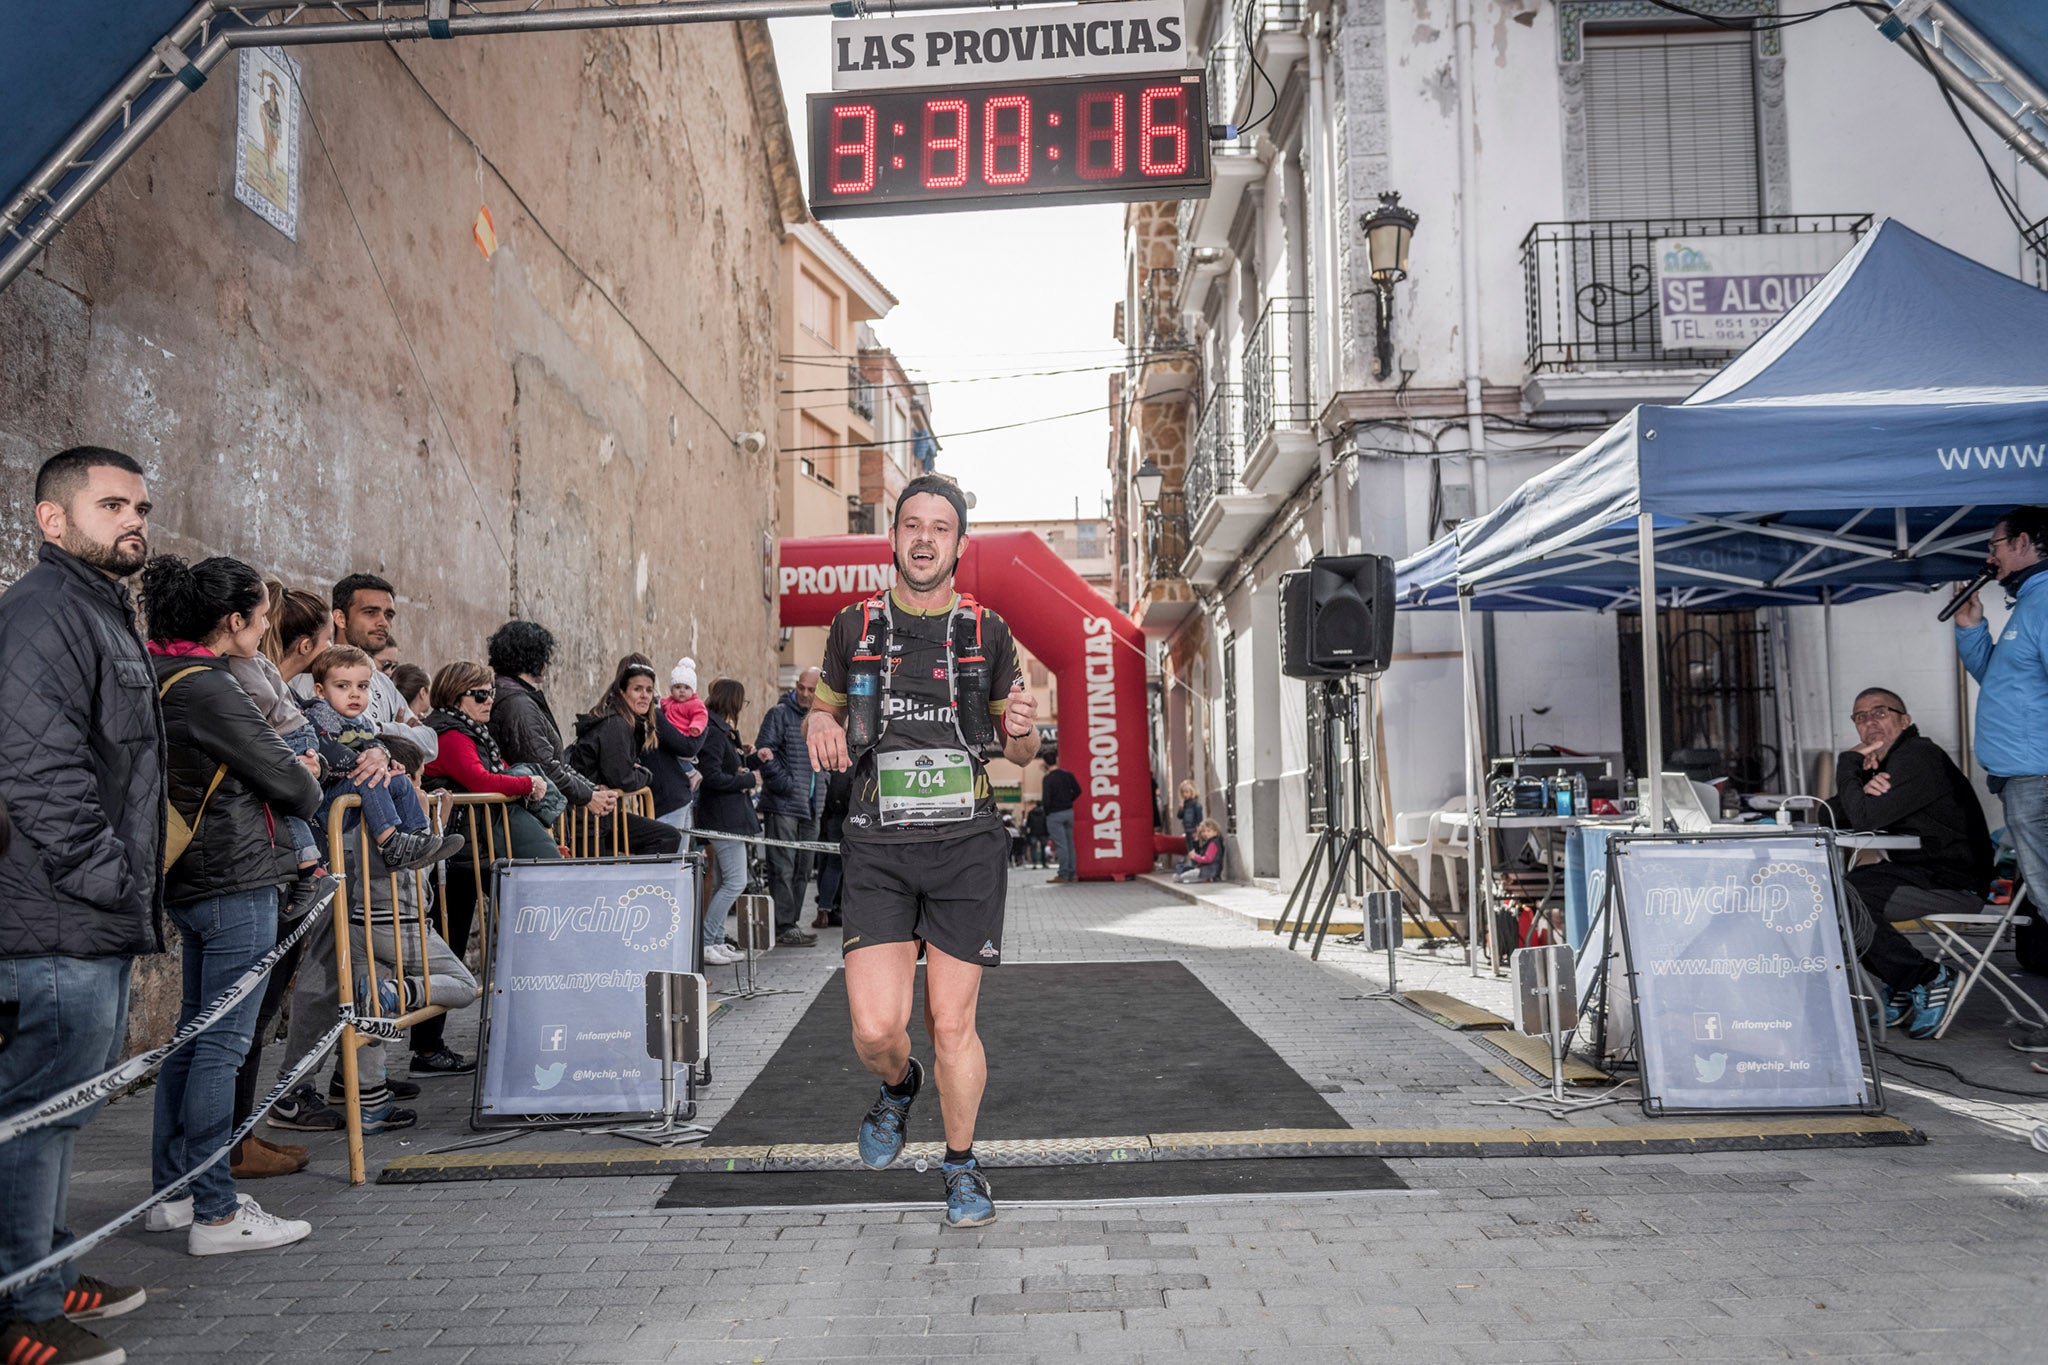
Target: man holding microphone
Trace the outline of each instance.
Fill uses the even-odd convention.
[[[2026,885],[2030,913],[2048,915],[2048,572],[2044,572],[2044,552],[2048,552],[2048,508],[2027,505],[2006,513],[1993,529],[1989,560],[1997,581],[2010,595],[2014,606],[1995,642],[1975,593],[1954,613],[1957,648],[1966,669],[1980,685],[1974,735],[1976,756],[1987,772],[1989,787],[2002,801],[2008,837],[2017,849],[2021,881]],[[2012,1047],[2023,1052],[2048,1054],[2048,1029],[2035,1029],[2012,1039]]]

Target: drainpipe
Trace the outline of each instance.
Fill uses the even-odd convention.
[[[1311,412],[1317,416],[1313,430],[1318,442],[1318,480],[1324,553],[1339,553],[1346,547],[1338,544],[1337,492],[1330,439],[1321,429],[1319,415],[1326,399],[1339,387],[1336,371],[1338,351],[1333,339],[1337,313],[1336,262],[1334,228],[1336,217],[1329,176],[1334,148],[1330,131],[1332,123],[1323,44],[1327,22],[1326,11],[1317,11],[1307,21],[1309,128],[1306,149],[1309,161],[1304,178],[1308,196],[1306,224],[1309,231],[1312,361],[1309,391]]]
[[[1458,189],[1457,231],[1459,239],[1465,408],[1475,515],[1490,511],[1483,418],[1480,331],[1480,294],[1477,232],[1479,187],[1477,166],[1474,31],[1471,0],[1453,0],[1454,73],[1457,87]]]

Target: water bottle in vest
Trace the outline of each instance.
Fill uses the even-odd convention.
[[[880,737],[879,673],[855,669],[848,674],[848,698],[847,741],[850,752],[858,754],[874,746]]]

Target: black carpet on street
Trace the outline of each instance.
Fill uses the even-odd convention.
[[[977,1023],[988,1057],[989,1079],[977,1126],[978,1142],[1346,1126],[1336,1110],[1180,963],[1165,961],[1012,964],[984,973]],[[705,1147],[851,1142],[878,1085],[852,1053],[843,971],[834,973],[771,1060],[704,1142]],[[1380,1159],[1367,1157],[1306,1157],[991,1169],[997,1200],[1061,1200],[1405,1188]],[[659,1203],[669,1208],[932,1202],[943,1196],[937,1169],[919,1173],[906,1164],[886,1172],[687,1174],[677,1177]],[[909,1120],[910,1142],[939,1141],[943,1136],[935,1085],[928,1079]],[[920,971],[910,1030],[915,1054],[929,1066],[933,1051],[923,1025],[923,977]]]

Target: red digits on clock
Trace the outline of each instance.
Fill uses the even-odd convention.
[[[1082,179],[1091,180],[1117,178],[1124,174],[1126,157],[1125,144],[1125,99],[1121,92],[1094,91],[1081,95],[1078,102],[1079,138],[1079,173]],[[1097,151],[1107,145],[1107,160],[1100,159]],[[1099,119],[1097,111],[1108,110],[1107,120]]]
[[[984,129],[982,164],[982,178],[988,185],[1012,185],[1027,183],[1031,177],[1030,120],[1030,99],[1022,95],[1006,95],[987,99],[983,109]],[[1013,169],[1002,171],[997,169],[998,151],[1006,147],[1015,147],[1016,163]],[[1014,132],[998,131],[999,114],[1006,111],[1015,111],[1018,124]]]
[[[1187,130],[1185,124],[1185,96],[1181,85],[1148,87],[1140,94],[1140,171],[1147,176],[1176,176],[1186,173],[1189,158]],[[1170,149],[1165,157],[1155,155],[1161,143]]]
[[[922,183],[928,188],[957,188],[965,185],[968,177],[967,133],[968,123],[968,104],[959,98],[926,101],[924,108]],[[934,158],[941,153],[951,153],[951,169],[943,174],[935,173]],[[942,115],[951,115],[952,131],[943,137],[937,133],[937,120]]]
[[[876,139],[877,117],[874,105],[836,106],[832,112],[833,139],[829,163],[829,191],[834,194],[865,193],[874,189],[877,177]],[[850,177],[843,172],[848,159],[856,161],[858,172]],[[846,141],[846,132],[850,124],[855,133],[852,139]]]

